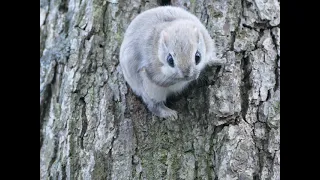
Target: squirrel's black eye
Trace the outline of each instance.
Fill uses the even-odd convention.
[[[167,57],[167,61],[170,66],[173,67],[174,67],[174,61],[170,53]]]
[[[197,51],[195,55],[195,59],[196,65],[198,65],[201,59],[201,55],[199,51]]]

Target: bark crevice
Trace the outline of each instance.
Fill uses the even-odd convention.
[[[86,103],[83,96],[79,100],[80,104],[82,107],[81,117],[82,121],[82,126],[79,138],[80,138],[80,145],[81,149],[84,149],[83,140],[84,142],[84,136],[87,130],[88,122],[87,116],[86,113],[87,109],[86,111]]]

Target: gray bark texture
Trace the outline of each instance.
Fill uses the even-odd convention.
[[[139,98],[135,96],[125,82],[119,64],[119,51],[125,30],[133,18],[142,11],[168,3],[157,0],[40,0],[40,179],[112,180],[165,179],[174,180],[178,179],[227,180],[280,180],[280,1],[276,0],[172,0],[171,5],[183,7],[197,16],[204,24],[216,42],[218,57],[224,65],[207,68],[200,80],[194,84],[179,97],[171,98],[168,103],[170,107],[178,111],[180,117],[176,120],[165,120],[151,115]]]

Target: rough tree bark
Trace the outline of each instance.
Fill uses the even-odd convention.
[[[280,0],[175,0],[169,1],[147,0],[40,0],[40,179],[91,179],[95,180],[106,179],[176,179],[251,180],[280,179]],[[135,96],[125,82],[119,67],[119,49],[125,30],[133,18],[139,13],[147,9],[165,4],[169,4],[186,8],[200,18],[216,41],[218,56],[225,65],[208,68],[200,81],[196,83],[182,95],[169,101],[169,106],[179,111],[179,120],[163,120],[151,115],[139,98]]]

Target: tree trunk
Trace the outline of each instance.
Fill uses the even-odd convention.
[[[82,179],[86,180],[115,179],[168,179],[251,180],[280,179],[280,0],[173,0],[169,1],[151,0],[109,0],[105,1],[93,0],[40,0],[40,179]],[[168,105],[179,112],[178,120],[165,120],[152,116],[140,99],[133,94],[129,86],[125,82],[119,64],[119,51],[125,30],[133,18],[141,12],[154,7],[167,4],[183,7],[197,16],[207,28],[211,36],[215,39],[219,58],[223,61],[224,65],[207,68],[200,81],[196,82],[182,95],[169,100]]]

